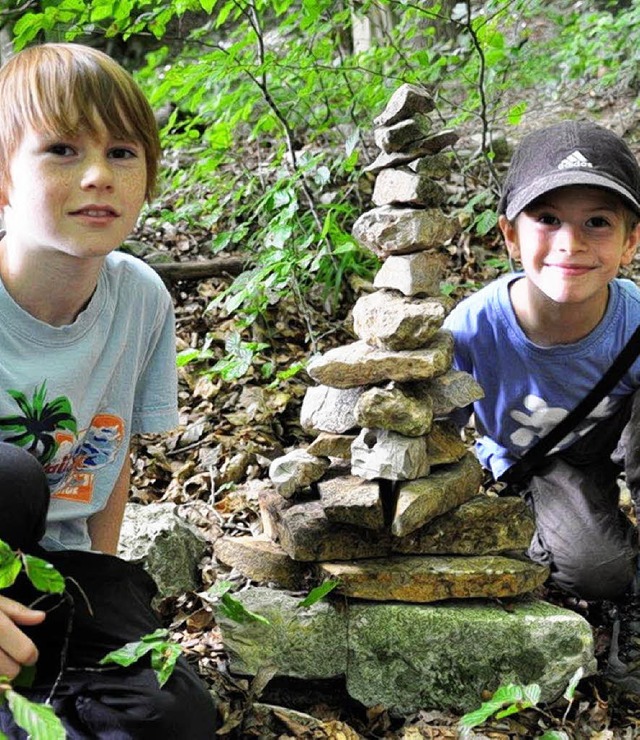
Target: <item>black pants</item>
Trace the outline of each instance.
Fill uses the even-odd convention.
[[[638,530],[619,508],[619,490],[617,480],[622,471],[626,472],[626,481],[637,509],[640,502],[640,391],[631,396],[616,415],[596,425],[591,431],[568,448],[552,456],[525,484],[522,491],[535,516],[536,530],[528,553],[532,560],[548,566],[553,580],[565,590],[588,600],[619,599],[637,578]]]
[[[71,600],[48,594],[36,607],[48,612],[42,625],[23,629],[37,645],[40,653],[35,684],[29,689],[18,691],[34,701],[45,701],[60,670],[63,647],[68,638],[66,666],[52,701],[53,708],[62,720],[69,738],[111,740],[174,738],[188,740],[208,740],[215,737],[215,705],[203,683],[184,658],[180,658],[172,676],[161,690],[147,658],[128,668],[95,669],[103,655],[162,627],[150,604],[157,588],[143,568],[112,556],[82,551],[45,552],[36,545],[43,535],[49,494],[44,473],[32,456],[18,448],[0,442],[0,538],[16,549],[42,557],[52,563],[67,579],[67,590]],[[1,594],[27,604],[42,596],[22,574],[15,585]],[[15,724],[6,706],[0,707],[0,730],[13,740],[22,740],[27,737]]]

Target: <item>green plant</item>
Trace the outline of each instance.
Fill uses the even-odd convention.
[[[26,731],[35,740],[64,740],[66,733],[61,722],[50,705],[32,702],[15,691],[14,686],[30,686],[35,670],[25,667],[13,682],[7,676],[0,676],[0,703],[6,701],[17,725]],[[121,648],[108,654],[100,661],[101,666],[112,663],[127,667],[146,655],[150,654],[152,667],[162,688],[171,675],[182,651],[179,645],[169,640],[169,631],[159,629],[144,636],[139,641],[128,643]],[[48,594],[58,594],[64,597],[66,586],[64,576],[50,563],[40,558],[11,549],[4,541],[0,540],[0,590],[13,585],[22,571],[36,589]],[[0,732],[0,740],[6,740],[5,735]]]
[[[539,684],[520,685],[514,684],[508,684],[498,688],[489,701],[485,702],[477,709],[462,716],[459,721],[462,740],[468,736],[471,729],[483,724],[492,717],[496,719],[501,719],[527,709],[535,709],[542,712],[539,706],[541,691]],[[578,668],[572,677],[563,695],[568,703],[562,722],[564,724],[574,698],[577,685],[583,675],[583,668]],[[568,740],[567,734],[561,730],[548,730],[539,736],[541,740]]]
[[[25,697],[16,692],[10,679],[5,676],[0,676],[0,702],[6,701],[17,725],[36,740],[64,740],[66,733],[60,720],[49,705],[31,702]],[[23,571],[36,589],[45,593],[62,594],[65,589],[64,577],[49,563],[34,556],[12,550],[4,541],[0,540],[0,589],[7,588],[14,584],[19,575]],[[13,683],[17,685],[29,685],[32,672],[28,669],[21,673]],[[0,738],[6,738],[1,732]]]
[[[164,685],[172,674],[178,659],[182,653],[181,647],[169,639],[169,631],[165,629],[158,629],[153,632],[142,637],[139,641],[129,642],[122,647],[109,653],[99,661],[101,665],[114,664],[127,667],[138,661],[144,656],[149,654],[151,659],[151,666],[157,677],[160,687]]]

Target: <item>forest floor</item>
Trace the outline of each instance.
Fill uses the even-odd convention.
[[[247,580],[216,562],[211,552],[217,536],[260,532],[257,493],[268,484],[268,463],[291,447],[309,443],[298,422],[300,405],[310,379],[303,373],[275,384],[261,376],[259,359],[244,376],[230,383],[206,372],[211,363],[192,363],[180,369],[181,428],[167,437],[145,437],[134,447],[134,502],[170,501],[179,505],[181,514],[197,526],[212,546],[200,566],[202,589],[162,603],[162,615],[190,659],[219,698],[220,738],[396,738],[406,740],[458,737],[458,717],[441,712],[422,711],[411,717],[392,717],[380,707],[366,708],[344,700],[346,694],[338,682],[299,685],[275,680],[262,687],[245,677],[232,675],[215,621],[214,608],[206,592],[219,579],[231,580],[243,587]],[[566,700],[484,725],[469,737],[496,739],[540,736],[545,726],[564,731],[568,738],[626,739],[640,736],[640,714],[629,697],[620,696],[598,676],[582,680],[568,713]],[[210,347],[216,360],[223,356],[224,340],[233,329],[232,319],[209,305],[229,284],[231,276],[169,282],[176,308],[178,349]],[[136,250],[147,260],[161,254],[175,262],[192,262],[210,258],[208,229],[168,223],[154,210],[135,233]],[[307,328],[298,306],[284,300],[274,307],[267,321],[253,326],[253,341],[265,340],[278,349],[269,357],[281,371],[311,355]],[[456,297],[495,278],[499,271],[489,257],[505,257],[496,232],[480,240],[463,234],[447,248],[450,259],[448,281],[459,287]],[[312,318],[321,351],[352,340],[347,313],[358,295],[346,282],[341,307],[329,312],[321,299],[311,303]],[[584,111],[626,137],[640,155],[640,128],[633,129],[634,100],[598,98]],[[606,652],[608,631],[595,605],[573,604],[550,592],[543,595],[579,611],[592,622],[599,656]],[[306,712],[319,720],[314,727],[304,726],[297,717],[283,710],[269,727],[251,709],[256,700]],[[585,98],[577,98],[545,110],[544,119],[550,121],[574,114]],[[539,114],[508,135],[516,140],[525,128],[542,123]],[[629,274],[640,279],[640,262],[634,263]],[[171,209],[170,198],[160,206]]]

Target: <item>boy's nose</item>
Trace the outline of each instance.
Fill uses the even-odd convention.
[[[581,230],[565,223],[556,235],[556,242],[558,247],[563,251],[571,253],[578,251],[582,251],[584,247]]]
[[[106,160],[96,159],[87,162],[82,175],[82,179],[81,184],[83,188],[111,189],[113,185],[112,173],[109,164]]]

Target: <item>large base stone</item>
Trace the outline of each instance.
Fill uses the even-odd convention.
[[[531,598],[509,601],[507,606],[485,601],[431,605],[320,602],[309,608],[299,609],[299,599],[270,589],[252,588],[235,595],[246,607],[270,620],[268,625],[257,622],[236,623],[219,614],[218,621],[234,673],[254,675],[264,666],[276,666],[278,675],[312,679],[345,675],[348,694],[368,707],[380,704],[398,714],[408,714],[419,710],[439,709],[465,712],[478,707],[485,692],[493,693],[502,683],[540,684],[543,701],[552,701],[561,695],[578,667],[590,676],[596,669],[591,628],[580,615]]]

